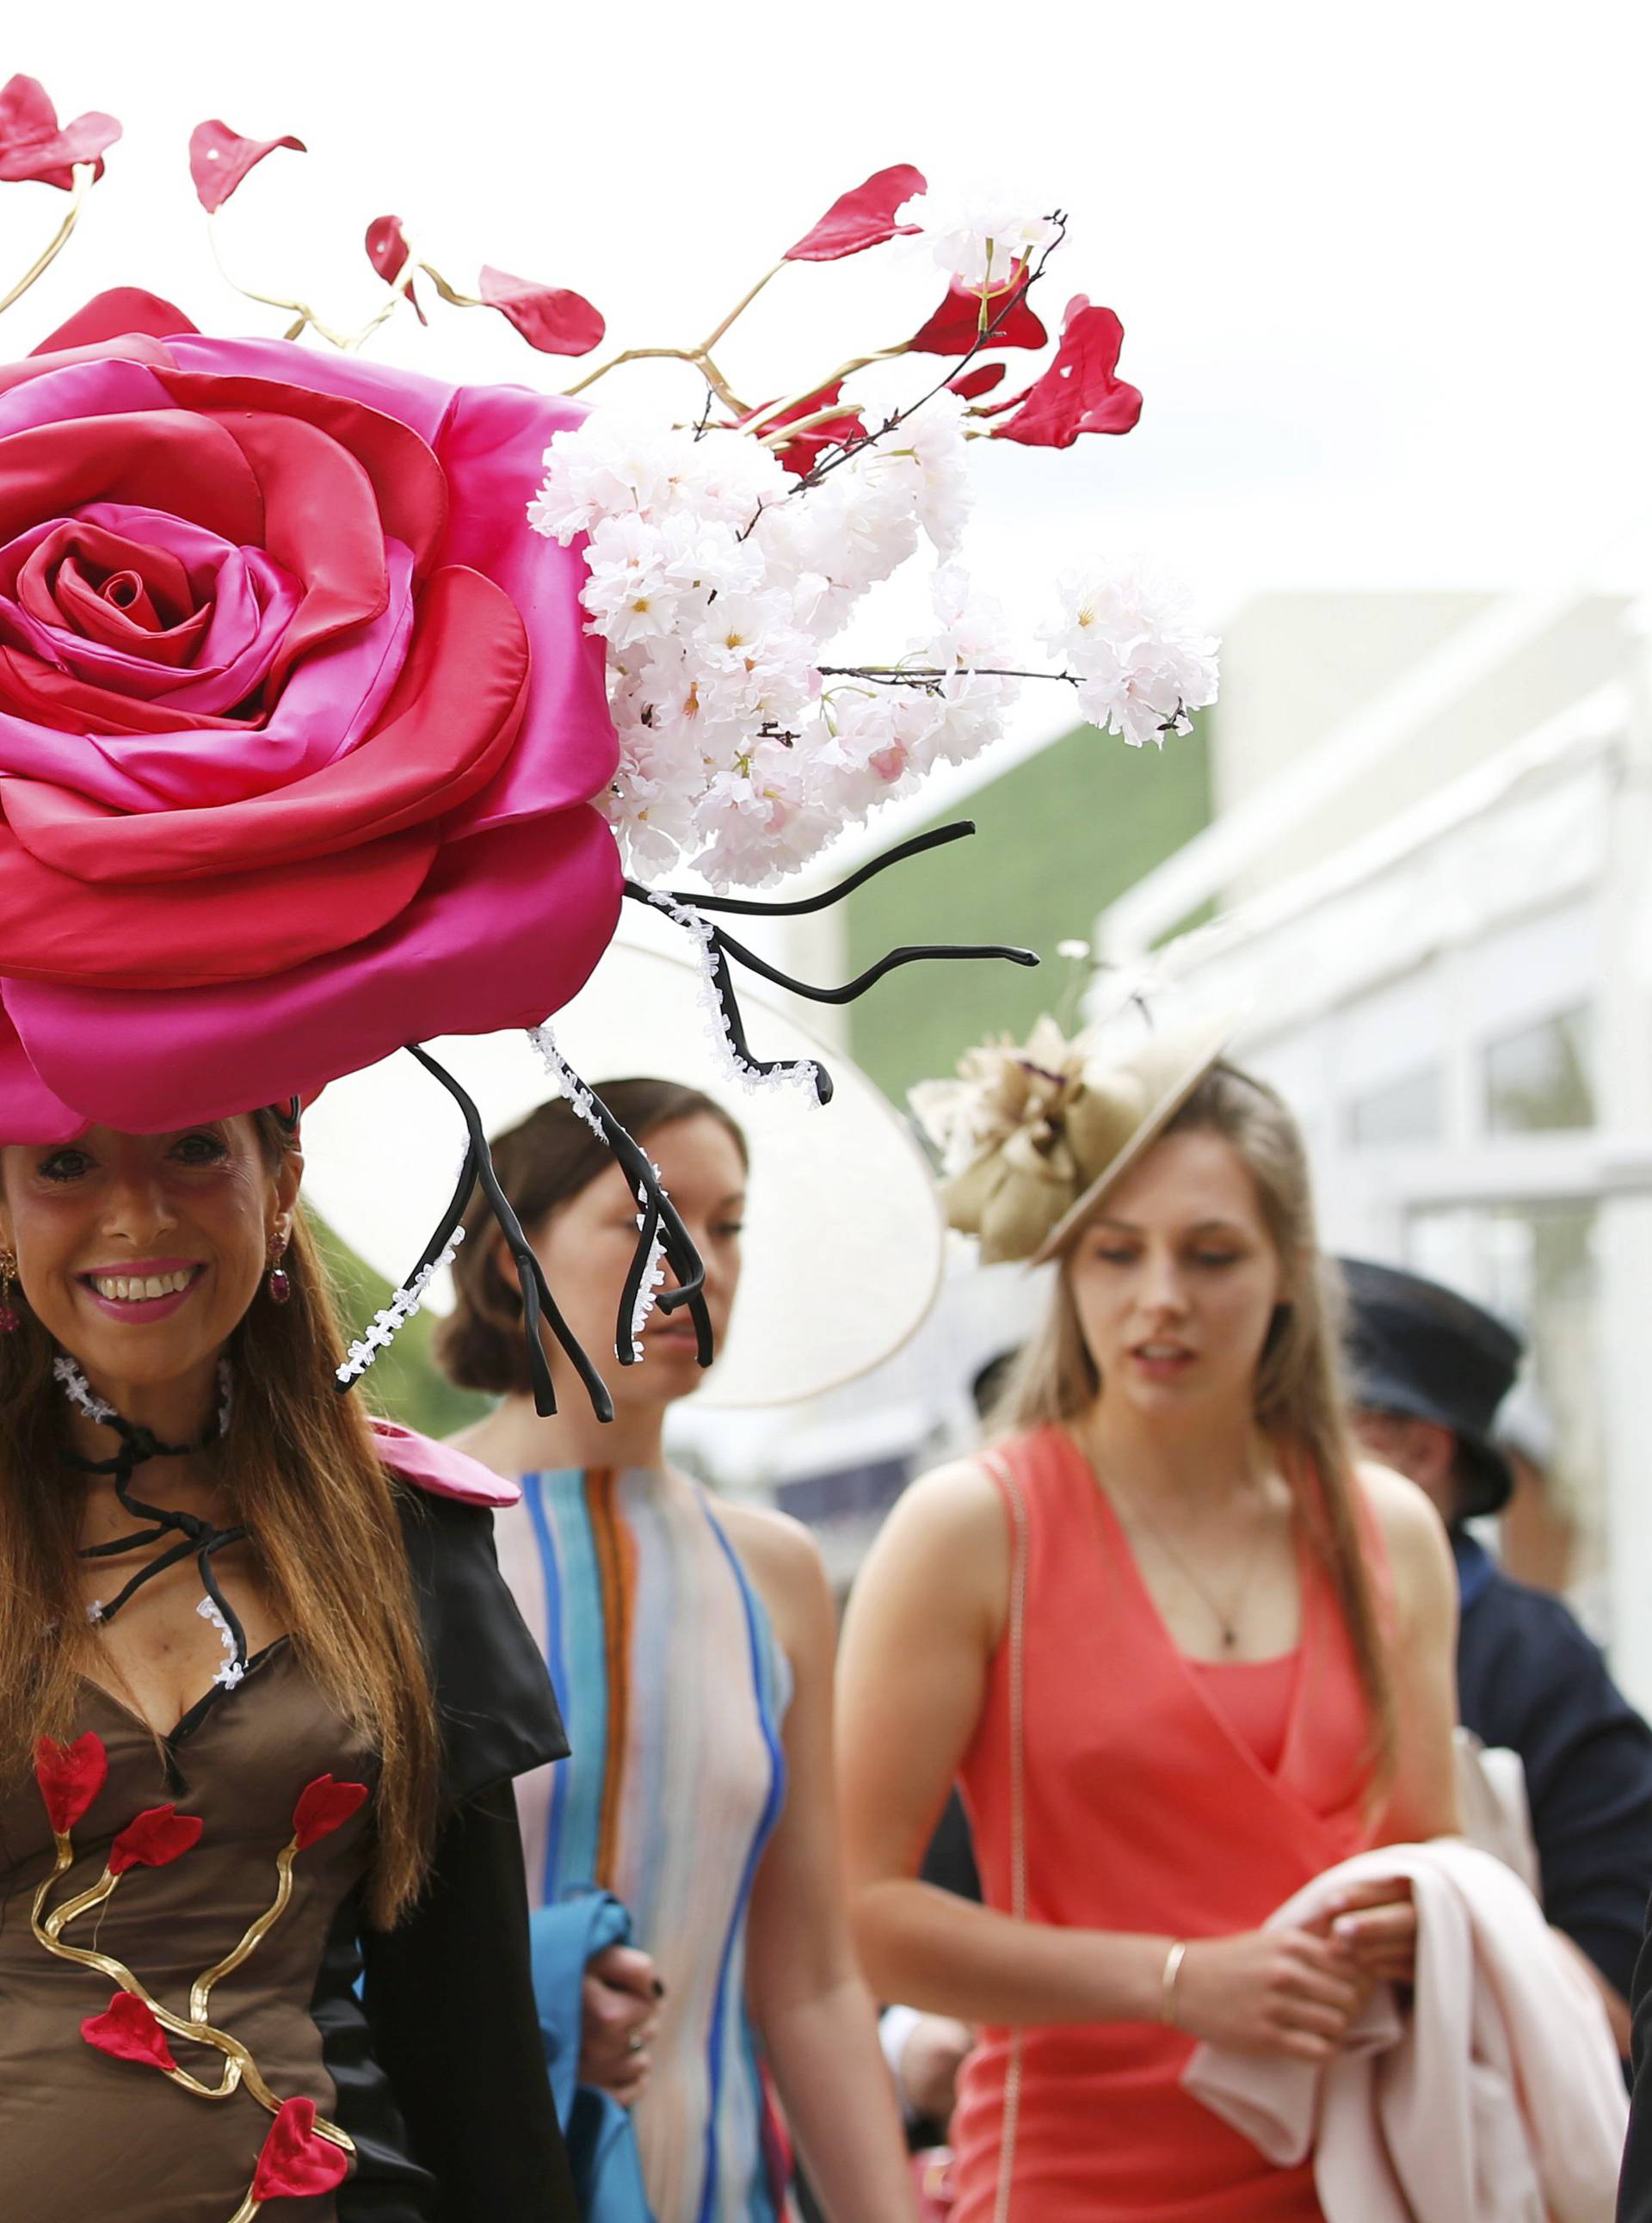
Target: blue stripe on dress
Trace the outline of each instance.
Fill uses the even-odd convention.
[[[744,1606],[753,1682],[762,1733],[771,1761],[771,1787],[742,1875],[737,1916],[723,1942],[717,1999],[710,2038],[710,2100],[706,2134],[707,2171],[699,2212],[699,2223],[712,2223],[717,2189],[718,2165],[716,2128],[723,2079],[726,2014],[728,2010],[729,1962],[746,1918],[757,1867],[783,1804],[785,1787],[785,1760],[772,1712],[768,1666],[776,1647],[766,1614],[713,1510],[702,1495],[706,1516],[733,1572]],[[753,2097],[760,2111],[760,2082]]]
[[[521,1477],[521,1484],[540,1559],[545,1621],[545,1658],[565,1726],[571,1719],[572,1711],[566,1653],[563,1641],[562,1590],[557,1543],[544,1503],[542,1475],[535,1471]],[[540,1890],[542,1901],[554,1905],[557,1897],[555,1884],[563,1816],[570,1771],[564,1766],[551,1771],[551,1803]]]
[[[555,1864],[546,1868],[546,1903],[558,1904],[571,1888],[587,1888],[596,1876],[606,1773],[608,1700],[605,1675],[585,1673],[571,1678],[564,1721],[571,1745],[580,1755],[578,1766],[557,1769],[561,1799]],[[602,1583],[582,1470],[558,1470],[538,1478],[552,1501],[539,1508],[552,1538],[552,1562],[561,1592],[560,1623],[566,1657],[571,1660],[602,1662],[606,1651]]]

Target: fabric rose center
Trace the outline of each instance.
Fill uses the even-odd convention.
[[[47,666],[60,691],[66,680],[167,707],[183,717],[244,717],[268,674],[301,596],[299,583],[262,549],[237,545],[187,520],[129,505],[99,501],[73,517],[38,522],[0,551],[0,638]],[[35,715],[89,705],[82,696],[41,693],[14,658],[6,675],[28,695]]]

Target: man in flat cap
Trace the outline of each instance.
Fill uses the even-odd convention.
[[[1523,1345],[1504,1324],[1459,1294],[1408,1271],[1362,1261],[1342,1260],[1358,1431],[1371,1453],[1423,1488],[1447,1524],[1458,1571],[1460,1610],[1458,1660],[1460,1719],[1485,1748],[1512,1750],[1522,1761],[1545,1911],[1552,1925],[1570,1937],[1592,1967],[1623,2052],[1630,2045],[1629,1999],[1652,1882],[1652,1730],[1614,1685],[1598,1651],[1563,1603],[1506,1576],[1465,1524],[1500,1509],[1512,1490],[1512,1470],[1493,1436],[1494,1419],[1519,1370]]]

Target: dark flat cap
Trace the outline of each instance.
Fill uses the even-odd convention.
[[[1452,1289],[1402,1269],[1345,1257],[1337,1261],[1349,1298],[1348,1354],[1353,1400],[1370,1408],[1425,1420],[1452,1430],[1460,1445],[1466,1490],[1459,1517],[1468,1518],[1497,1511],[1506,1502],[1513,1485],[1512,1471],[1492,1435],[1495,1415],[1517,1376],[1524,1348],[1523,1339],[1494,1314]]]

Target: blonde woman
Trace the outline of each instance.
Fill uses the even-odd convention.
[[[1319,2063],[1336,2048],[1371,1980],[1409,1971],[1416,1913],[1390,1885],[1346,1907],[1326,1936],[1259,1926],[1305,1880],[1370,1844],[1452,1830],[1454,1585],[1443,1532],[1421,1492],[1381,1468],[1356,1466],[1345,1432],[1302,1149],[1290,1115],[1269,1088],[1220,1061],[1215,1033],[1161,1032],[1128,1060],[1103,1070],[1048,1035],[1026,1052],[979,1052],[930,1113],[965,1143],[951,1212],[993,1257],[1050,1257],[1059,1263],[1051,1313],[1006,1390],[1007,1433],[987,1455],[934,1472],[909,1491],[875,1546],[854,1596],[842,1661],[839,1747],[854,1906],[861,1953],[879,1992],[982,2027],[955,2113],[957,2221],[1301,2223],[1320,2217],[1310,2165],[1281,2170],[1181,2089],[1180,2073],[1198,2038]],[[970,1906],[915,1880],[923,1849],[955,1775],[971,1811],[987,1904]]]

